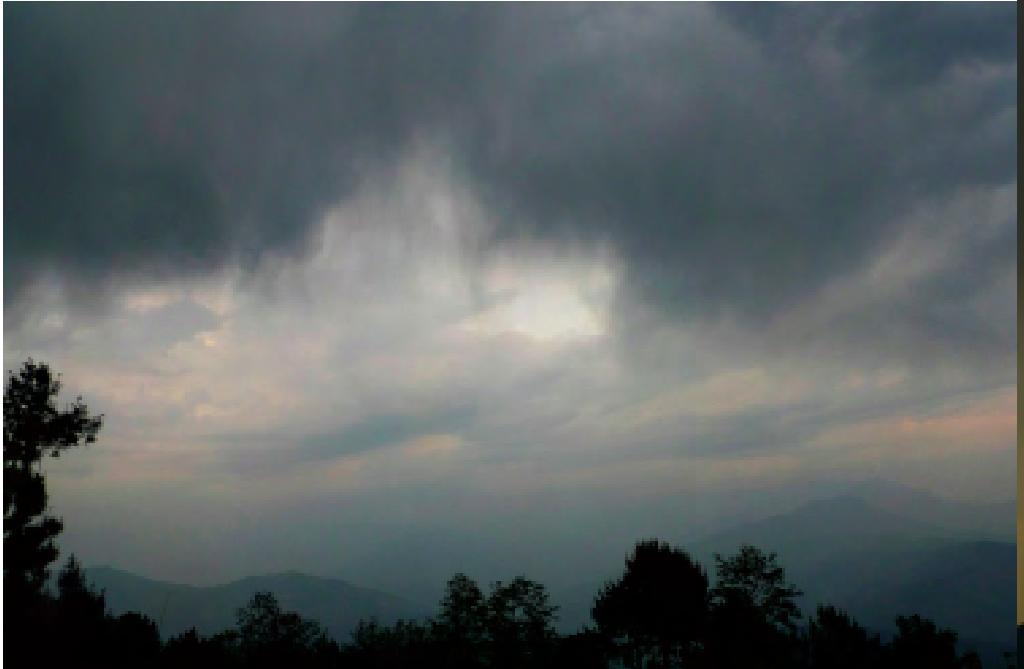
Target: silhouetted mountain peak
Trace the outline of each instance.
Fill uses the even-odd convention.
[[[750,543],[793,557],[801,555],[807,557],[843,548],[894,537],[906,540],[936,537],[943,535],[940,529],[931,525],[879,507],[860,496],[847,493],[806,503],[793,510],[742,524],[731,529],[715,533],[697,543],[716,552],[730,552],[743,543]]]

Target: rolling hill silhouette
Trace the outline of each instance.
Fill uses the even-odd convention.
[[[334,638],[345,641],[361,619],[375,618],[383,623],[390,623],[400,618],[418,618],[428,613],[399,597],[386,593],[353,585],[338,579],[321,578],[296,572],[290,572],[249,577],[218,586],[200,587],[153,580],[110,567],[94,567],[86,570],[87,579],[97,588],[105,591],[108,607],[115,613],[139,611],[153,618],[158,624],[163,637],[168,638],[194,626],[200,633],[212,634],[235,626],[235,610],[242,606],[258,591],[269,591],[274,593],[284,608],[295,611],[322,624]]]
[[[731,554],[744,542],[778,554],[790,580],[806,592],[800,603],[807,615],[817,603],[830,603],[847,610],[865,626],[879,630],[891,630],[895,616],[917,612],[959,632],[965,647],[976,648],[987,662],[1000,666],[1002,650],[1013,650],[1014,636],[1010,621],[1014,609],[1015,547],[1012,542],[975,538],[980,534],[1001,536],[1005,519],[996,518],[985,529],[976,529],[967,520],[980,509],[957,509],[956,504],[941,502],[929,508],[928,499],[891,487],[878,504],[851,493],[812,502],[793,510],[697,538],[673,537],[713,572],[714,553]],[[336,639],[346,640],[360,619],[375,618],[382,622],[429,616],[434,609],[417,591],[400,590],[413,601],[373,589],[358,587],[340,579],[321,578],[293,572],[246,578],[220,586],[199,587],[155,581],[108,567],[87,569],[88,579],[106,591],[109,607],[115,612],[138,610],[156,619],[165,638],[194,626],[202,633],[213,633],[233,626],[235,611],[257,591],[274,591],[284,607],[321,622]],[[559,605],[558,628],[571,633],[590,621],[590,608],[604,581],[590,579],[572,586],[553,585],[552,603]],[[423,579],[426,591],[433,587],[429,574],[454,573],[464,564],[440,565],[441,553],[424,544],[420,555],[393,554],[395,570],[407,560],[419,560],[420,569],[407,570],[405,580]],[[893,510],[904,499],[915,518]],[[469,557],[485,563],[490,552]]]

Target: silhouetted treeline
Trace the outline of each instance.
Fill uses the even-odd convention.
[[[974,669],[982,665],[975,653],[957,654],[957,635],[915,615],[897,618],[891,639],[886,643],[834,606],[819,606],[805,623],[794,599],[801,593],[785,580],[785,573],[774,556],[745,545],[735,556],[716,558],[716,579],[712,584],[704,568],[684,551],[655,541],[639,542],[627,560],[623,576],[596,593],[592,626],[567,636],[555,633],[556,612],[543,585],[525,578],[495,583],[486,594],[472,579],[458,573],[449,582],[433,619],[400,621],[389,626],[366,620],[342,644],[330,637],[317,622],[282,609],[272,593],[255,593],[249,603],[237,611],[235,627],[207,637],[191,630],[161,642],[155,622],[136,612],[114,616],[107,612],[103,594],[89,589],[78,564],[72,556],[58,575],[56,593],[41,592],[30,610],[13,610],[5,605],[5,622],[19,621],[19,636],[6,635],[7,653],[27,651],[45,666],[62,662],[115,667],[329,667],[341,669],[394,669],[414,667],[457,669],[581,668],[657,668],[680,667],[735,669]]]
[[[282,609],[272,593],[257,593],[237,612],[235,628],[206,637],[192,630],[162,642],[155,622],[140,613],[109,614],[103,593],[92,591],[73,555],[59,572],[54,593],[45,588],[57,551],[53,541],[62,528],[61,520],[49,514],[41,458],[94,439],[102,419],[91,415],[80,399],[61,411],[55,402],[61,384],[46,365],[29,361],[8,378],[4,398],[4,656],[25,666],[257,668],[270,667],[501,669],[564,667],[648,669],[678,667],[709,669],[972,669],[982,666],[976,654],[957,655],[957,635],[915,615],[897,618],[891,639],[884,643],[836,608],[820,605],[805,623],[795,599],[802,593],[788,582],[776,556],[745,545],[733,556],[715,556],[715,581],[687,552],[655,540],[639,542],[627,558],[622,576],[595,593],[591,627],[566,636],[555,632],[556,612],[543,585],[522,577],[492,584],[487,594],[466,575],[456,574],[448,583],[435,618],[384,625],[365,620],[343,644],[329,637],[318,623]]]

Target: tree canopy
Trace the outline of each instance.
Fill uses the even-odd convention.
[[[708,613],[708,578],[703,568],[684,551],[655,540],[639,542],[631,555],[626,558],[624,575],[617,581],[606,585],[595,602],[593,616],[599,631],[613,641],[621,659],[628,667],[660,666],[669,668],[693,655],[704,632]]]
[[[17,599],[36,596],[40,593],[48,577],[48,567],[57,558],[58,552],[53,540],[62,531],[62,520],[47,513],[47,496],[44,477],[39,467],[43,455],[58,456],[62,451],[80,444],[93,442],[102,424],[102,416],[92,416],[80,397],[63,409],[57,408],[56,399],[61,389],[61,380],[44,364],[35,362],[30,359],[16,372],[9,373],[4,394],[4,580],[5,596]]]

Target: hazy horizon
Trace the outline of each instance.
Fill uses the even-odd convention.
[[[301,565],[289,565],[285,557],[265,566],[231,565],[234,571],[206,573],[182,580],[172,571],[147,573],[145,563],[136,563],[134,569],[123,560],[86,563],[88,568],[109,568],[154,580],[200,587],[218,586],[253,577],[293,573],[345,581],[354,585],[386,591],[419,603],[432,603],[444,582],[452,573],[467,572],[484,582],[506,579],[529,571],[546,576],[558,595],[575,586],[590,586],[614,574],[637,540],[655,535],[688,550],[700,550],[721,534],[734,534],[751,525],[815,508],[818,504],[847,503],[856,511],[858,502],[865,502],[872,510],[899,515],[912,524],[920,524],[930,538],[957,541],[1014,542],[1013,515],[1005,512],[1017,503],[1011,498],[988,503],[964,502],[936,496],[917,489],[887,483],[879,478],[838,483],[845,486],[831,495],[812,486],[784,496],[777,491],[748,491],[749,498],[736,504],[719,519],[700,519],[691,526],[666,522],[647,522],[646,527],[659,527],[658,531],[619,532],[620,536],[593,543],[584,551],[572,555],[565,543],[554,547],[535,543],[520,554],[492,561],[509,537],[487,538],[481,543],[460,543],[451,539],[472,539],[470,534],[441,533],[433,543],[420,544],[429,549],[432,571],[426,575],[403,574],[401,578],[374,568],[373,558],[385,552],[388,546],[376,546],[378,555],[340,555],[353,562],[310,561]],[[953,510],[963,512],[952,522],[942,522],[940,512],[933,519],[924,519],[920,509],[902,514],[896,505],[903,499],[919,495],[921,502],[933,499],[950,504]],[[882,504],[875,503],[867,494],[881,489],[892,495]],[[441,545],[450,546],[445,564],[435,563]],[[550,563],[568,559],[564,569],[552,571]],[[423,535],[412,534],[413,541],[422,541]],[[594,555],[595,544],[600,544],[602,552]],[[423,581],[415,585],[404,582],[412,580]],[[521,567],[525,564],[533,567],[533,571]]]
[[[1012,5],[688,5],[294,5],[6,6],[5,11],[4,365],[13,370],[30,355],[62,373],[66,392],[106,416],[97,443],[45,463],[51,508],[66,521],[60,545],[88,565],[107,564],[155,578],[202,585],[290,569],[341,578],[354,563],[370,581],[376,555],[435,542],[448,544],[454,569],[473,560],[567,583],[574,568],[550,557],[596,553],[618,565],[634,539],[658,535],[677,541],[851,491],[904,486],[963,504],[1006,503],[1016,498],[1017,113],[1016,8]]]

